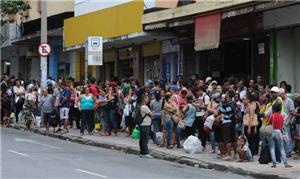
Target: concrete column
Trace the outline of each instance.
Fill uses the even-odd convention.
[[[114,65],[114,76],[118,76],[118,62],[119,60],[118,49],[114,49],[113,52],[115,58]],[[108,77],[109,79],[112,77]]]
[[[134,46],[132,50],[133,56],[133,76],[138,79],[139,83],[143,84],[144,80],[143,79],[144,72],[143,74],[143,62],[141,58],[140,51],[140,50],[139,46]]]

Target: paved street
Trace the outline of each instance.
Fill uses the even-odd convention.
[[[5,179],[8,178],[173,178],[219,178],[219,177],[231,179],[238,178],[251,178],[232,174],[209,170],[200,169],[155,159],[142,159],[135,155],[130,155],[106,149],[103,149],[64,141],[27,132],[11,129],[1,129],[1,135],[2,147],[1,155],[2,171],[1,178]]]

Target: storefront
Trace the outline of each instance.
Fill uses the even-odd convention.
[[[162,41],[162,78],[166,80],[168,81],[166,82],[171,82],[176,81],[178,74],[179,76],[180,62],[180,47],[176,39],[170,39],[172,40],[168,40]]]

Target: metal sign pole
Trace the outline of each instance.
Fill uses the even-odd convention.
[[[85,75],[85,83],[87,83],[88,77],[88,47],[89,43],[88,45],[88,40],[86,40],[85,49],[85,71],[84,69]]]
[[[47,43],[47,2],[46,0],[42,0],[41,3],[41,43]],[[40,63],[41,75],[41,85],[42,87],[46,87],[47,85],[47,56],[41,56],[40,59],[41,59]]]

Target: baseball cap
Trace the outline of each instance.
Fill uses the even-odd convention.
[[[277,86],[275,86],[271,88],[271,92],[279,93],[280,90],[279,89]]]
[[[281,94],[285,94],[285,89],[281,88],[279,90],[280,95]]]
[[[207,83],[212,80],[212,77],[207,77],[205,81],[205,83]]]
[[[174,91],[178,91],[179,89],[177,85],[172,85],[170,88],[170,90]]]

